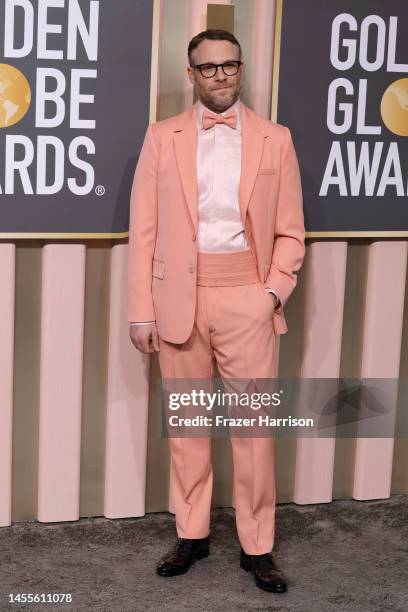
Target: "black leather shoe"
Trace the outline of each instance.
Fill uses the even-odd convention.
[[[169,551],[160,561],[157,567],[157,573],[161,576],[169,577],[179,575],[188,571],[195,559],[201,559],[209,556],[209,536],[205,538],[199,539],[192,539],[178,538],[177,542],[174,548]]]
[[[277,593],[282,593],[287,591],[287,584],[283,576],[274,561],[271,553],[267,553],[259,555],[247,555],[241,547],[240,563],[240,567],[247,571],[253,572],[255,577],[255,582],[258,587],[264,590]]]

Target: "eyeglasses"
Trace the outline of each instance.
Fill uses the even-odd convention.
[[[233,76],[237,74],[241,65],[244,62],[238,61],[229,61],[222,64],[218,64],[206,63],[194,66],[194,68],[199,70],[201,74],[204,78],[211,78],[215,76],[219,67],[221,67],[223,72],[226,76]]]

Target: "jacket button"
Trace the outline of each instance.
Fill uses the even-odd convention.
[[[195,271],[195,266],[194,264],[190,264],[189,268],[189,272],[192,273]]]
[[[195,241],[196,241],[196,236],[195,232],[192,236],[192,240]]]

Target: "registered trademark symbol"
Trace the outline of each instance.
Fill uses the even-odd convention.
[[[95,194],[99,196],[104,195],[105,191],[105,187],[102,185],[97,185],[95,189]]]

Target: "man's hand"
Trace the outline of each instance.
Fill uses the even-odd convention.
[[[155,321],[147,324],[139,325],[131,325],[129,329],[129,334],[133,344],[139,351],[146,353],[151,353],[155,351],[159,352],[159,340]]]

